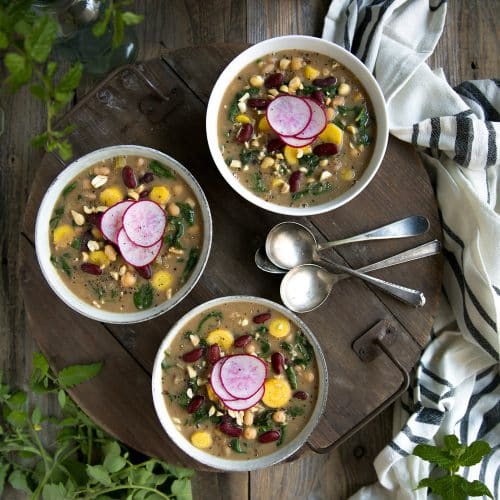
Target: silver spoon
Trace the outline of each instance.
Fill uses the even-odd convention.
[[[417,306],[423,306],[426,298],[422,292],[366,275],[365,273],[407,261],[408,254],[415,252],[413,257],[408,260],[420,258],[438,253],[440,249],[440,243],[437,239],[423,245],[356,270],[338,264],[330,263],[335,270],[333,274],[320,266],[313,264],[306,264],[298,266],[288,272],[281,282],[280,293],[283,303],[290,309],[296,312],[308,312],[317,308],[328,298],[334,285],[350,275],[360,278],[385,291],[404,302]]]
[[[291,269],[296,266],[321,260],[318,252],[323,250],[348,243],[371,240],[402,238],[420,235],[426,232],[429,227],[429,221],[424,216],[411,216],[387,225],[349,238],[318,244],[314,236],[308,228],[295,222],[283,222],[273,227],[266,237],[265,252],[272,263],[283,269]]]

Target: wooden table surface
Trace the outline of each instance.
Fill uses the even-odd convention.
[[[1,266],[0,271],[0,367],[11,384],[23,385],[31,369],[31,354],[37,347],[26,326],[20,287],[18,259],[20,223],[27,196],[42,153],[30,147],[29,138],[42,130],[45,118],[42,106],[25,91],[2,101],[7,128],[0,140],[0,214],[2,231],[0,235]],[[302,2],[289,0],[273,1],[166,1],[135,1],[135,10],[145,14],[146,21],[137,28],[140,42],[140,60],[156,57],[166,49],[220,42],[253,43],[271,36],[294,33],[320,35],[329,1],[311,0]],[[376,478],[371,462],[391,436],[391,413],[390,408],[338,448],[327,454],[306,457],[296,462],[253,473],[223,474],[198,473],[193,482],[194,498],[267,498],[278,495],[282,498],[344,498]],[[499,5],[496,0],[456,1],[449,4],[445,31],[430,61],[431,66],[442,66],[451,83],[455,85],[465,79],[498,77],[497,40]],[[80,96],[97,82],[89,80],[82,85]]]

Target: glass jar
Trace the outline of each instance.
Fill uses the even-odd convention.
[[[57,52],[70,61],[79,61],[83,64],[85,73],[95,76],[103,76],[115,67],[125,64],[134,62],[137,56],[138,48],[138,40],[133,26],[125,26],[123,41],[118,47],[113,48],[112,44],[113,32],[113,25],[109,23],[104,34],[97,38],[92,32],[93,25],[101,19],[107,6],[108,1],[90,0],[36,0],[33,4],[35,11],[41,14],[49,13],[55,17],[59,24],[59,32],[55,47]]]

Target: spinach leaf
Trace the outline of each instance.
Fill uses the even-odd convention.
[[[50,219],[49,223],[51,228],[54,229],[60,222],[64,214],[64,206],[60,206],[60,207],[55,208],[53,217]]]
[[[230,447],[237,453],[242,454],[247,453],[241,449],[241,443],[239,439],[237,438],[233,438],[230,443]]]
[[[169,233],[164,237],[164,241],[165,245],[169,246],[173,246],[179,249],[183,248],[180,240],[183,236],[185,232],[184,225],[182,221],[179,217],[170,217],[168,220],[168,231],[174,230],[174,233]]]
[[[81,239],[82,238],[78,237],[74,239],[71,244],[71,247],[77,250],[80,250],[81,244]]]
[[[294,367],[288,366],[285,371],[288,379],[290,383],[292,390],[296,390],[297,388],[297,380],[295,372],[293,368]]]
[[[333,97],[337,95],[337,85],[335,84],[330,86],[329,86],[321,89],[325,97]]]
[[[72,269],[71,267],[66,260],[67,254],[58,257],[53,255],[49,258],[54,266],[63,270],[63,272],[69,277],[73,276],[72,275]]]
[[[303,408],[295,406],[292,406],[286,410],[287,415],[291,416],[289,417],[294,417],[303,415],[305,411]]]
[[[261,334],[267,334],[269,330],[268,329],[265,325],[261,325],[255,329],[255,332]]]
[[[138,291],[134,293],[133,298],[135,307],[140,310],[147,309],[151,307],[153,302],[153,287],[148,283],[141,286]]]
[[[156,160],[152,160],[150,163],[148,168],[156,175],[160,177],[162,177],[170,179],[175,179],[176,177],[174,173],[169,169]]]
[[[304,85],[303,89],[298,89],[296,92],[297,95],[308,96],[312,95],[312,94],[318,90],[322,90],[320,88],[314,85]]]
[[[77,182],[76,181],[66,186],[62,192],[62,196],[65,197],[76,188],[77,184]]]
[[[209,313],[200,321],[196,330],[197,333],[199,333],[207,321],[212,318],[216,318],[219,322],[223,317],[223,316],[222,312],[218,311],[212,311]]]
[[[191,247],[188,258],[183,272],[180,281],[182,284],[186,282],[189,276],[193,270],[197,263],[199,258],[199,251],[197,247]]]
[[[276,445],[278,447],[282,445],[284,441],[286,436],[287,426],[288,425],[284,424],[280,426],[280,437],[277,442]]]
[[[105,289],[97,284],[91,282],[90,285],[91,288],[94,293],[99,301],[103,299],[105,295]]]
[[[258,192],[265,192],[268,190],[267,189],[264,183],[262,175],[260,172],[255,172],[251,177],[253,191]]]
[[[311,176],[314,172],[317,167],[318,167],[320,159],[318,156],[311,153],[312,154],[307,154],[303,156],[299,159],[299,164],[302,165],[306,166],[308,170],[307,171],[306,176]]]
[[[187,222],[189,226],[193,226],[193,225],[195,221],[195,212],[192,206],[187,203],[183,202],[176,202],[177,206],[179,206],[181,213],[182,218]]]
[[[261,353],[264,357],[265,356],[269,353],[271,347],[269,342],[266,340],[263,339],[259,341],[261,348]]]
[[[192,413],[192,425],[197,425],[197,424],[209,419],[208,410],[206,406],[203,406],[197,410],[193,415]]]
[[[369,114],[365,106],[361,106],[355,120],[358,126],[358,131],[356,139],[356,143],[359,145],[366,145],[370,144],[371,140],[369,136],[367,131],[367,127],[369,122]]]
[[[310,195],[314,195],[314,196],[318,195],[323,194],[332,190],[333,186],[328,182],[323,183],[319,182],[311,184],[301,191],[298,191],[292,194],[292,200],[295,201],[305,196]]]
[[[251,163],[256,163],[258,160],[258,156],[260,151],[257,149],[247,149],[243,148],[240,153],[240,160],[244,166],[245,165]]]
[[[260,414],[256,417],[254,421],[254,425],[258,428],[260,434],[261,433],[271,430],[274,427],[272,417],[274,410],[266,410]]]

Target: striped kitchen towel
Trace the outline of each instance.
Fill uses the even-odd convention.
[[[470,481],[478,479],[486,483],[495,498],[500,498],[500,379],[499,372],[500,260],[499,170],[500,160],[500,81],[494,80],[464,82],[452,90],[441,69],[431,70],[425,61],[433,51],[443,31],[446,13],[446,0],[333,0],[325,20],[323,37],[345,47],[361,59],[377,78],[387,101],[390,129],[392,135],[417,146],[434,183],[442,219],[444,238],[444,265],[442,309],[433,328],[433,334],[413,374],[413,384],[396,407],[394,415],[394,437],[376,458],[374,464],[379,480],[377,484],[361,489],[353,499],[427,499],[427,489],[414,490],[420,479],[429,476],[432,466],[411,454],[417,443],[442,444],[443,435],[454,434],[463,442],[470,443],[477,439],[485,439],[494,451],[478,465],[460,471]]]

